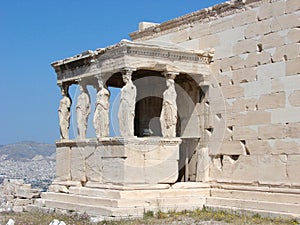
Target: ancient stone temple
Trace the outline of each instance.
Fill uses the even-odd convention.
[[[300,216],[300,91],[299,28],[300,2],[296,0],[247,0],[228,2],[195,12],[161,24],[140,22],[139,30],[130,34],[131,41],[124,40],[115,45],[87,52],[51,64],[57,73],[57,84],[61,87],[62,97],[59,104],[59,119],[61,138],[57,143],[57,167],[56,178],[47,193],[43,193],[41,200],[36,203],[39,207],[62,209],[83,212],[96,217],[141,217],[146,210],[180,210],[207,207],[239,210],[286,216]],[[109,87],[119,88],[118,112],[114,119],[110,117],[111,108]],[[70,117],[76,122],[77,137],[70,139]],[[118,136],[111,136],[109,132],[113,120],[118,121]],[[90,117],[96,134],[91,139],[86,136]],[[69,86],[77,86],[80,93],[77,98],[69,94]],[[93,87],[97,95],[92,97],[89,91]],[[91,105],[91,98],[96,99],[95,107]],[[72,103],[75,110],[71,111]]]

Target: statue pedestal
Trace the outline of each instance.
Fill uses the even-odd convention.
[[[53,184],[67,185],[80,183],[83,187],[89,183],[100,184],[115,184],[119,185],[136,184],[151,184],[166,183],[171,184],[176,182],[178,177],[179,146],[181,142],[181,138],[176,138],[166,139],[158,137],[138,138],[134,137],[130,138],[111,138],[90,139],[79,141],[65,141],[57,142],[57,154],[56,158],[57,164],[56,179]]]

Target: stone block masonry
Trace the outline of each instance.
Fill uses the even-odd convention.
[[[156,27],[161,32],[154,32],[150,29],[143,32],[137,32],[130,34],[133,40],[145,43],[163,40],[167,36],[183,30],[189,33],[189,40],[175,43],[178,46],[185,46],[196,51],[207,49],[214,49],[214,56],[210,65],[211,71],[210,87],[207,104],[210,115],[208,135],[203,138],[207,139],[208,152],[211,160],[208,172],[208,180],[215,183],[240,184],[261,186],[266,185],[278,185],[284,187],[298,187],[300,179],[296,172],[300,167],[299,155],[300,149],[299,128],[300,116],[300,63],[299,59],[300,53],[300,1],[292,0],[267,1],[255,0],[253,1],[232,1],[173,20],[167,22],[168,28],[163,23]],[[232,204],[224,200],[218,200],[210,205],[223,205],[227,207],[237,207],[238,204]],[[300,214],[300,210],[295,210],[296,214]],[[218,135],[222,129],[223,135]]]

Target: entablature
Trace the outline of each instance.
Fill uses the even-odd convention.
[[[161,72],[169,71],[181,73],[198,74],[205,76],[209,76],[209,64],[212,58],[212,54],[208,52],[200,52],[188,50],[184,50],[175,48],[168,48],[156,45],[152,45],[132,42],[130,41],[124,40],[115,45],[93,51],[89,50],[75,56],[58,61],[51,64],[57,74],[57,80],[58,84],[67,83],[74,84],[78,80],[93,78],[98,75],[105,76],[111,76],[114,74],[119,73],[126,68],[133,68],[136,70],[149,70]]]

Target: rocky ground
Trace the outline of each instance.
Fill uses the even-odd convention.
[[[21,212],[28,211],[28,207],[34,203],[35,199],[40,198],[41,193],[39,189],[36,189],[32,188],[30,184],[25,184],[23,180],[21,179],[5,179],[3,183],[0,187],[0,213],[4,213]]]
[[[229,213],[222,211],[198,210],[193,211],[174,213],[162,213],[150,216],[146,214],[143,219],[111,221],[104,221],[91,223],[89,217],[85,215],[62,215],[47,213],[49,214],[42,214],[37,212],[16,214],[17,213],[1,214],[0,212],[0,225],[6,224],[9,219],[14,220],[16,225],[49,225],[54,219],[58,221],[64,221],[60,224],[73,225],[87,225],[91,224],[96,225],[229,225],[236,224],[240,225],[243,224],[252,225],[256,224],[273,225],[295,225],[300,223],[294,220],[288,220],[264,218],[257,215],[251,216],[240,215]]]

